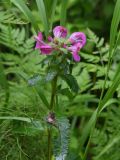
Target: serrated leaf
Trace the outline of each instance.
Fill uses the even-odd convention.
[[[48,71],[47,75],[45,77],[45,82],[49,82],[53,80],[57,74],[57,71],[53,70],[49,70],[51,71]]]
[[[69,74],[65,74],[67,75],[63,75],[61,76],[63,80],[65,80],[68,85],[69,85],[70,89],[74,92],[78,92],[79,88],[77,81],[74,76],[73,76]]]
[[[68,152],[69,135],[69,127],[70,127],[68,119],[61,117],[62,118],[57,118],[57,124],[59,132],[59,134],[57,138],[55,136],[54,143],[54,152],[55,160],[65,160],[66,157]]]

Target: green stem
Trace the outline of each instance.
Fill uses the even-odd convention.
[[[50,111],[54,112],[52,111],[54,111],[54,107],[56,94],[57,80],[57,75],[52,82],[52,91],[50,103]],[[52,148],[51,150],[52,140],[52,128],[48,128],[48,160],[51,160],[52,156],[51,152]]]
[[[56,95],[56,91],[57,83],[57,75],[52,82],[52,91],[50,105],[50,110],[53,111],[54,109],[54,103]]]
[[[48,160],[51,160],[52,155],[51,154],[51,134],[52,136],[51,128],[48,128]]]

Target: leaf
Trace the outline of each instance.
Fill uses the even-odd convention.
[[[54,21],[55,11],[57,5],[57,1],[59,0],[54,0],[52,3],[52,5],[51,10],[52,10],[50,22],[50,32],[52,30],[52,26]]]
[[[68,152],[68,148],[69,136],[69,127],[70,127],[68,119],[61,117],[62,118],[57,118],[57,127],[58,125],[59,134],[57,138],[55,136],[54,143],[54,155],[56,160],[65,160],[66,157]]]
[[[35,18],[32,13],[23,0],[11,0],[11,2],[15,4],[24,14],[27,18],[32,24],[35,30],[37,31],[38,30],[38,26]]]
[[[4,69],[0,61],[0,84],[6,91],[8,88],[8,84],[4,73]]]
[[[52,11],[52,6],[54,2],[54,0],[44,0],[44,3],[46,11],[47,18],[48,20],[50,16]]]
[[[41,122],[32,118],[20,117],[5,116],[1,117],[0,116],[0,120],[11,120],[9,121],[13,120],[22,122],[26,122],[29,123],[25,125],[25,124],[20,125],[22,126],[18,125],[20,126],[16,128],[13,127],[13,132],[18,133],[27,134],[28,135],[32,135],[33,134],[34,135],[36,131],[44,131],[45,129],[45,128]],[[16,124],[17,126],[17,123]]]
[[[117,0],[114,11],[112,20],[111,24],[110,35],[110,55],[111,57],[111,53],[114,46],[116,40],[116,36],[118,27],[120,20],[120,0]]]
[[[83,129],[82,134],[80,138],[80,145],[79,146],[82,151],[82,148],[85,143],[87,139],[95,124],[96,119],[97,115],[97,108],[93,113],[90,119],[87,124]]]
[[[66,18],[66,12],[67,8],[68,0],[61,0],[61,10],[60,23],[61,26],[65,26]]]
[[[49,26],[47,17],[45,8],[44,1],[42,0],[36,0],[37,5],[38,9],[42,22],[44,26],[46,37],[48,35],[49,31]]]
[[[99,158],[104,154],[109,151],[109,149],[115,145],[116,143],[120,141],[120,136],[118,135],[117,135],[113,138],[112,139],[101,151],[96,157],[95,159],[98,159]]]
[[[73,98],[73,96],[69,89],[67,88],[63,88],[65,89],[61,89],[56,92],[59,94],[64,95],[68,97],[69,99]]]
[[[49,70],[46,76],[45,77],[45,82],[49,82],[53,80],[57,74],[57,71],[55,70]]]
[[[104,42],[104,38],[101,38],[99,42],[97,43],[96,47],[99,48],[103,46]]]
[[[81,52],[80,53],[80,54],[83,58],[89,62],[97,63],[101,60],[100,59],[99,57],[94,55],[88,54]]]
[[[35,76],[28,80],[28,84],[31,86],[33,86],[37,84],[42,78],[40,75],[36,75],[38,76]]]
[[[104,107],[106,103],[107,103],[110,98],[112,98],[113,95],[120,83],[120,71],[119,73],[120,69],[120,65],[119,65],[114,78],[112,83],[110,87],[104,97],[100,104],[99,108],[99,112],[100,112],[106,107]]]
[[[65,74],[67,75],[63,75],[61,76],[63,80],[67,81],[66,82],[69,86],[72,91],[77,93],[79,91],[79,87],[77,81],[74,76],[73,76],[69,74]]]
[[[112,83],[110,87],[106,93],[104,97],[101,101],[100,104],[96,110],[95,110],[87,124],[83,130],[82,135],[80,139],[80,146],[81,150],[88,137],[91,131],[94,129],[97,118],[97,117],[101,112],[102,110],[109,106],[107,103],[110,98],[112,98],[113,94],[116,90],[118,86],[120,83],[120,71],[119,73],[120,69],[120,64],[116,72],[117,74],[116,73]]]
[[[49,103],[44,93],[43,88],[42,90],[39,86],[35,86],[33,87],[38,94],[44,105],[48,108],[49,108]]]
[[[5,90],[5,101],[4,106],[5,108],[8,104],[9,100],[9,86],[5,75],[3,66],[2,65],[0,61],[0,86],[2,86]],[[1,57],[0,59],[1,61]]]
[[[5,23],[10,24],[26,24],[29,22],[25,22],[20,19],[20,18],[14,16],[16,15],[12,15],[14,14],[7,12],[9,11],[0,11],[0,23],[4,23],[7,24]]]

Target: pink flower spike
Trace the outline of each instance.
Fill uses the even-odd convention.
[[[46,45],[41,46],[40,49],[42,54],[50,54],[53,50],[53,48],[49,45],[46,44]]]
[[[86,41],[86,37],[84,33],[82,32],[74,32],[70,37],[69,39],[72,44],[79,43],[81,43],[82,47],[85,45]]]
[[[66,38],[67,34],[67,29],[62,26],[58,26],[53,29],[53,33],[56,38]]]

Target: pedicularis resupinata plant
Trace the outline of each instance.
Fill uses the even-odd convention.
[[[97,0],[92,1],[74,0],[0,0],[0,91],[0,160],[91,160],[120,160],[120,32],[119,28],[120,20],[120,0],[99,1]],[[112,19],[109,35],[109,25],[105,28],[106,24],[110,24],[107,18]],[[114,4],[115,8],[113,13]],[[79,31],[85,31],[85,33]]]
[[[57,103],[58,103],[57,99],[59,99],[58,94],[57,95],[58,90],[61,86],[59,82],[59,78],[65,80],[73,92],[77,93],[79,89],[76,79],[72,75],[72,70],[74,66],[74,64],[80,62],[80,51],[84,46],[86,43],[86,37],[84,33],[82,32],[75,32],[68,36],[68,30],[62,26],[56,26],[53,30],[53,37],[49,36],[48,36],[47,41],[46,43],[43,39],[43,35],[40,31],[37,36],[34,37],[36,41],[36,45],[35,48],[39,50],[41,55],[44,56],[46,55],[45,59],[42,62],[42,66],[46,67],[46,81],[50,80],[52,88],[49,108],[49,112],[45,119],[48,124],[48,160],[51,160],[54,151],[54,155],[56,158],[56,160],[64,160],[67,155],[68,146],[69,142],[69,122],[65,116],[59,117],[56,112],[57,108]],[[52,130],[54,130],[54,128],[58,129],[58,135],[56,139],[54,139],[54,143],[52,146],[52,136],[54,137],[52,134]]]

